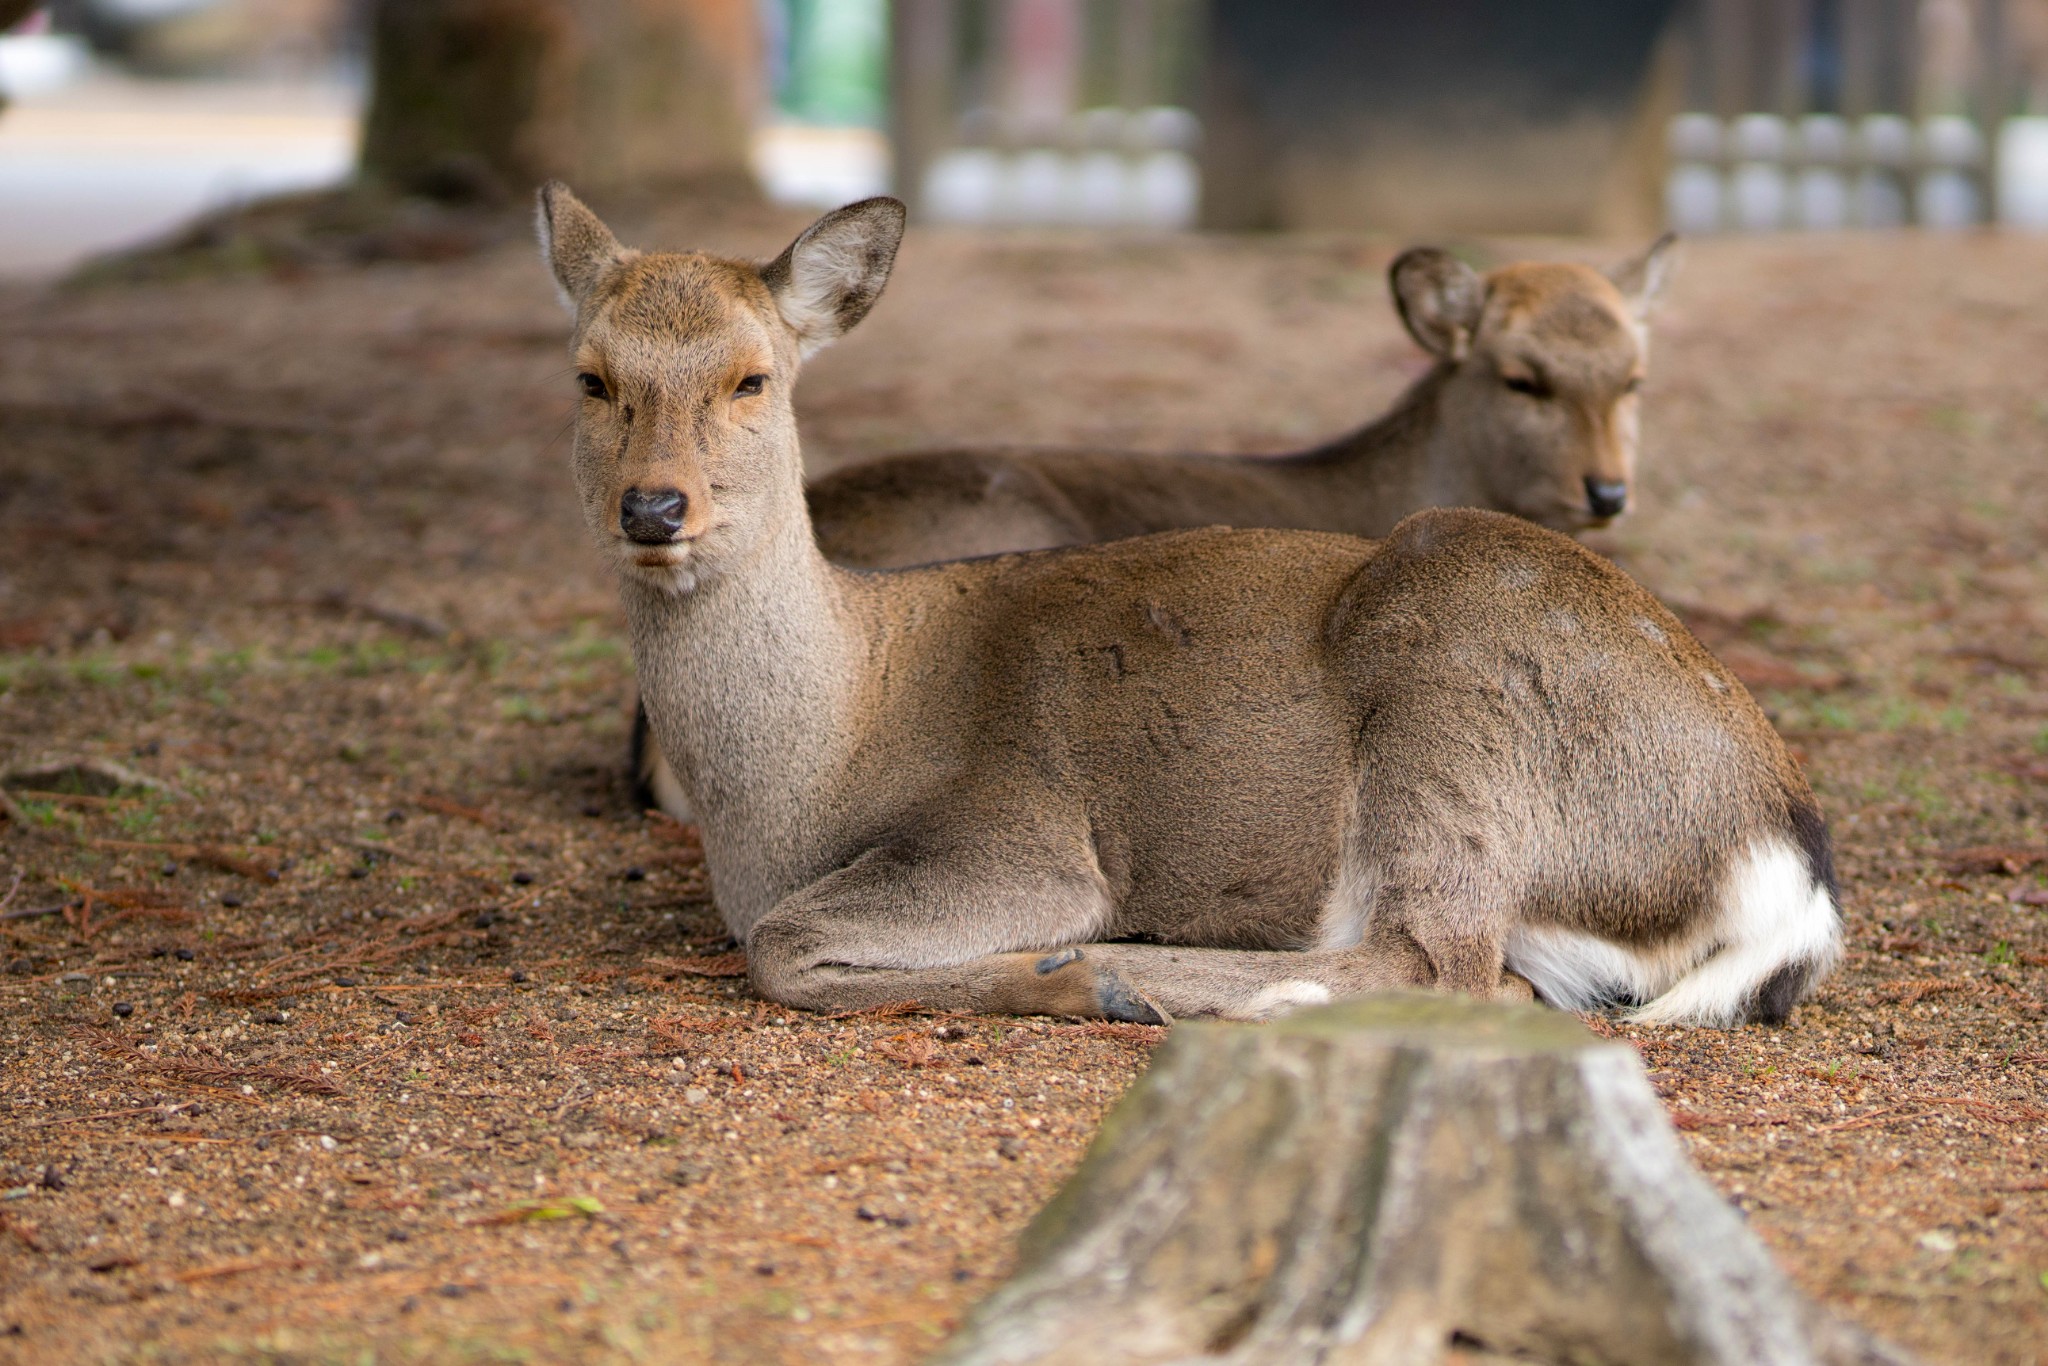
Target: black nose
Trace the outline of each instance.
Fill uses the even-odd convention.
[[[1626,506],[1628,492],[1626,483],[1618,481],[1604,481],[1588,475],[1584,480],[1589,510],[1595,517],[1610,518],[1620,515]]]
[[[675,488],[644,489],[629,488],[622,496],[620,507],[620,526],[625,535],[634,542],[644,544],[664,544],[670,542],[683,525],[687,502],[687,496]]]

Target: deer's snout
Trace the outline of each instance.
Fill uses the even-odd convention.
[[[622,532],[634,543],[651,545],[668,544],[683,527],[689,499],[681,490],[672,487],[649,489],[634,487],[625,491],[620,500],[619,522]]]
[[[1626,507],[1628,490],[1626,482],[1603,480],[1592,475],[1584,478],[1588,509],[1594,517],[1611,518],[1619,516]]]

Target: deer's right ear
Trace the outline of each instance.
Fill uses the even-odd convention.
[[[605,268],[623,256],[623,248],[605,224],[560,181],[551,181],[541,187],[537,197],[536,227],[542,254],[552,272],[564,305],[574,314]]]
[[[888,280],[905,226],[906,209],[899,200],[878,196],[832,211],[807,228],[777,259],[761,269],[761,276],[773,295],[782,318],[796,334],[805,357],[851,329],[869,311]]]
[[[1667,286],[1677,267],[1679,238],[1675,232],[1665,232],[1643,252],[1609,273],[1610,278],[1628,301],[1638,321],[1646,319],[1652,306]]]
[[[1485,287],[1477,273],[1450,253],[1434,248],[1413,248],[1400,255],[1390,267],[1390,284],[1402,321],[1416,341],[1431,354],[1448,361],[1461,361],[1468,353],[1483,310]]]

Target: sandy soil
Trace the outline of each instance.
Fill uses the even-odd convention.
[[[117,761],[167,786],[141,793],[78,771],[11,783],[30,825],[0,842],[0,1360],[35,1361],[918,1360],[1004,1272],[1016,1234],[1144,1063],[1160,1031],[1039,1021],[794,1016],[748,998],[686,832],[632,810],[619,770],[631,677],[613,596],[581,542],[565,472],[564,324],[530,248],[512,243],[463,260],[0,296],[0,771],[83,757]],[[2048,1360],[2048,478],[2048,239],[1902,236],[1697,242],[1658,328],[1641,507],[1603,546],[1675,604],[1752,684],[1810,767],[1841,842],[1852,950],[1846,969],[1783,1030],[1629,1031],[1704,1170],[1816,1296],[1936,1362]],[[799,404],[816,464],[916,445],[987,439],[1279,450],[1371,414],[1417,369],[1380,284],[1395,243],[1362,239],[1128,240],[914,234],[877,314],[805,378]],[[625,230],[766,254],[800,223],[755,209]]]

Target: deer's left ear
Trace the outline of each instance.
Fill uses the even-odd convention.
[[[805,230],[777,259],[761,269],[761,275],[775,299],[781,317],[797,336],[804,357],[844,335],[868,313],[888,280],[905,226],[906,209],[899,200],[878,196],[831,211]]]
[[[554,276],[564,305],[574,314],[606,268],[626,253],[608,227],[560,181],[550,181],[537,192],[536,229],[542,253]]]
[[[1650,245],[1644,252],[1610,271],[1609,278],[1628,301],[1638,321],[1645,319],[1676,271],[1679,255],[1679,238],[1675,232],[1667,232]]]

